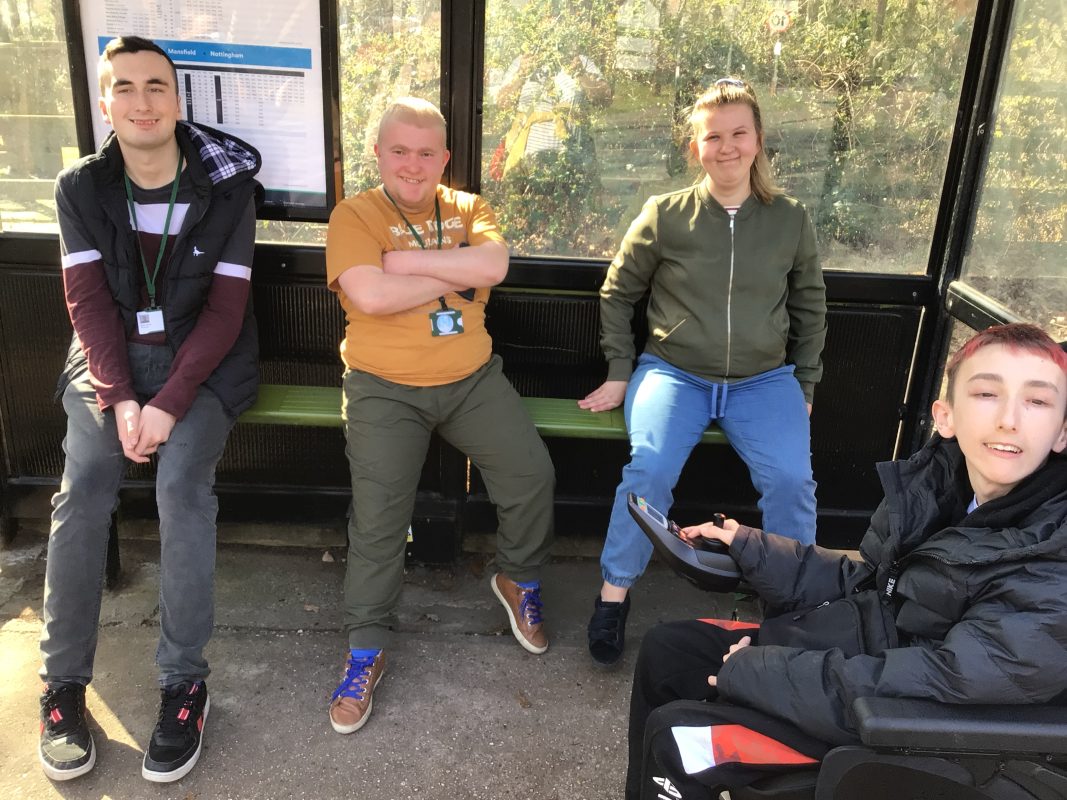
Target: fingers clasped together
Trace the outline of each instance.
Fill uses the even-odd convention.
[[[126,457],[136,463],[147,463],[151,454],[157,452],[159,447],[168,440],[177,419],[169,413],[150,405],[140,406],[136,400],[129,400],[118,403],[113,406],[118,437]]]

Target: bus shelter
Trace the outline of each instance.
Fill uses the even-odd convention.
[[[92,63],[107,36],[130,32],[169,42],[188,101],[186,116],[239,131],[289,170],[271,173],[258,229],[253,284],[264,382],[275,386],[338,388],[343,317],[324,280],[325,219],[337,200],[375,184],[372,124],[390,97],[414,94],[438,102],[449,122],[449,184],[484,194],[497,211],[513,253],[508,278],[493,293],[487,313],[495,347],[520,395],[533,399],[578,399],[603,381],[605,366],[598,345],[598,290],[617,242],[646,197],[688,185],[696,175],[686,158],[686,107],[715,78],[740,74],[754,86],[764,109],[767,148],[779,182],[808,207],[817,231],[830,305],[824,377],[817,390],[811,431],[821,545],[855,546],[881,494],[873,464],[914,452],[928,434],[930,407],[952,339],[993,323],[1025,319],[1067,339],[1067,273],[1064,269],[1065,99],[1062,3],[1052,0],[920,0],[616,3],[588,0],[338,1],[200,5],[170,0],[161,16],[139,1],[30,0],[0,4],[0,487],[5,539],[21,525],[47,526],[50,497],[62,471],[63,412],[52,396],[71,333],[63,301],[52,188],[55,173],[100,141]],[[217,475],[222,520],[336,523],[344,517],[349,495],[343,436],[337,425],[282,425],[245,421],[235,429]],[[582,169],[559,176],[554,193],[534,194],[507,170],[507,136],[524,113],[503,88],[524,63],[558,74],[580,68],[610,87],[597,98],[572,95],[565,105],[570,134],[586,156]],[[458,452],[435,440],[422,475],[409,554],[420,561],[449,561],[496,526],[481,477]],[[601,536],[627,449],[626,441],[544,430],[557,472],[557,526],[560,536]],[[759,521],[746,469],[730,448],[713,441],[697,447],[676,490],[675,518],[695,521],[717,511]],[[151,517],[151,465],[128,470],[121,518]],[[298,14],[318,22],[298,27]]]

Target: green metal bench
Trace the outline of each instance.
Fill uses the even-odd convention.
[[[257,402],[238,418],[241,423],[342,428],[341,408],[342,390],[338,387],[300,386],[260,384]],[[545,437],[626,440],[627,436],[621,407],[608,412],[593,413],[579,408],[574,399],[523,397],[523,401],[540,434]],[[113,514],[109,542],[106,572],[109,589],[117,585],[120,568],[117,519]],[[711,427],[702,436],[703,443],[727,444],[726,437],[719,429]]]
[[[336,387],[293,386],[265,384],[260,386],[258,399],[255,405],[240,416],[241,423],[326,427],[341,427],[341,389]],[[627,435],[621,408],[606,412],[593,413],[579,408],[574,399],[524,397],[523,401],[540,434],[547,437],[626,440]],[[702,441],[706,443],[725,444],[727,439],[718,428],[709,428],[703,435]]]

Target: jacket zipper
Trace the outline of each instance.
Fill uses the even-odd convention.
[[[171,284],[176,280],[176,274],[171,270],[179,251],[179,246],[185,244],[189,237],[190,232],[201,222],[206,215],[210,203],[205,201],[205,197],[196,183],[190,179],[196,206],[196,217],[190,223],[188,216],[183,223],[182,228],[175,237],[172,251],[167,267],[167,280],[162,288],[169,289]],[[171,343],[171,349],[176,354],[177,348]],[[212,187],[209,191],[214,191],[208,178],[208,185]],[[189,203],[192,210],[193,203]]]
[[[901,571],[901,560],[894,560],[890,566],[886,585],[881,599],[883,604],[888,605],[892,600],[896,585],[898,579]]]
[[[895,560],[890,564],[886,586],[882,594],[881,601],[885,604],[889,604],[894,596],[897,583],[904,566],[909,561],[918,558],[926,558],[950,566],[957,565],[962,562],[955,562],[933,554],[911,551],[900,558]]]
[[[816,610],[820,609],[829,605],[830,601],[828,600],[823,602],[817,606],[809,609],[793,617],[793,621],[798,621],[805,617],[809,614]]]
[[[732,290],[734,275],[735,252],[734,247],[735,218],[736,212],[730,218],[729,224],[730,228],[730,265],[728,285],[727,304],[727,346],[725,367],[724,374],[724,381],[725,383],[730,373],[730,366],[732,347]]]

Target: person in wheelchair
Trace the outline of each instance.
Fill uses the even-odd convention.
[[[947,395],[932,406],[936,435],[912,458],[878,465],[885,495],[860,546],[861,560],[728,521],[682,528],[684,537],[721,540],[764,605],[764,620],[758,627],[685,620],[656,626],[645,636],[636,665],[630,708],[626,798],[689,798],[747,785],[773,771],[815,765],[834,746],[859,743],[851,703],[858,697],[916,698],[958,704],[1041,704],[1067,697],[1067,437],[1067,353],[1035,325],[995,326],[972,337],[947,363]],[[675,700],[703,700],[664,723],[653,711]]]

